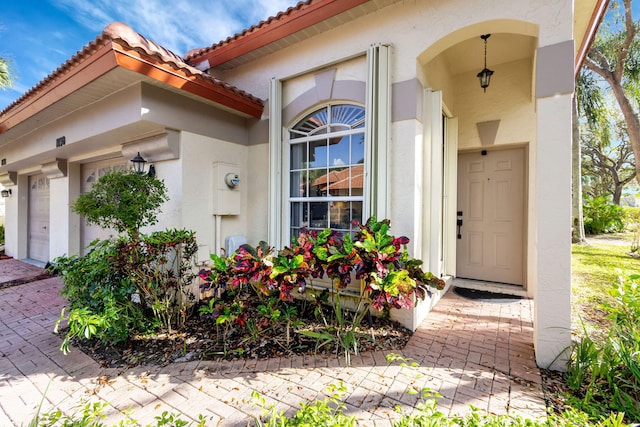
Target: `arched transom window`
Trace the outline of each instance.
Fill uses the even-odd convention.
[[[344,233],[352,232],[351,222],[355,220],[362,221],[365,168],[365,109],[360,106],[348,104],[337,104],[324,107],[311,113],[289,129],[289,173],[289,213],[290,237],[298,236],[301,229],[321,230],[325,228],[332,228]]]

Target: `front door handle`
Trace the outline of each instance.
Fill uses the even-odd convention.
[[[457,239],[461,239],[462,237],[461,232],[461,228],[463,224],[463,212],[461,211],[457,211]]]

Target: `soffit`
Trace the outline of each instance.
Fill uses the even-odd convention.
[[[98,78],[85,85],[33,115],[27,120],[21,122],[0,134],[0,146],[19,137],[23,137],[53,122],[80,110],[91,106],[107,98],[115,93],[143,83],[155,86],[174,93],[178,96],[189,98],[218,109],[238,114],[237,111],[183,90],[167,85],[152,78],[124,68],[117,67]]]
[[[243,91],[196,69],[183,61],[180,57],[138,34],[125,24],[113,23],[106,27],[102,34],[10,105],[0,112],[0,133],[20,128],[23,132],[43,125],[93,103],[137,82],[147,82],[235,113],[248,117],[260,117],[263,109],[262,101]],[[26,122],[30,124],[20,126]]]

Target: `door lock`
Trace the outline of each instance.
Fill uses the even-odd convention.
[[[457,211],[457,223],[456,221],[457,227],[457,239],[462,239],[461,230],[461,228],[463,224],[463,212],[461,211]]]

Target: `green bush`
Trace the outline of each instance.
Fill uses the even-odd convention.
[[[604,304],[604,308],[612,325],[604,339],[599,341],[586,336],[573,344],[572,354],[568,365],[567,382],[574,392],[573,404],[597,419],[605,416],[609,411],[625,412],[627,419],[640,420],[640,291],[640,275],[633,275],[627,278],[621,278],[620,283],[608,292],[613,298],[613,302]]]
[[[64,284],[60,294],[68,300],[68,307],[63,308],[61,316],[56,325],[56,330],[62,320],[67,319],[68,329],[61,348],[66,354],[71,339],[77,336],[87,338],[97,338],[105,342],[115,343],[123,341],[136,331],[148,330],[153,323],[146,318],[143,307],[132,300],[136,289],[133,283],[121,269],[117,268],[116,259],[118,241],[112,240],[92,242],[87,254],[83,256],[58,257],[54,261],[54,269],[63,279]]]
[[[623,231],[625,227],[625,214],[623,208],[608,201],[606,197],[601,196],[596,198],[585,198],[584,207],[584,221],[585,233],[592,235],[617,232]]]
[[[141,227],[156,224],[160,206],[167,200],[166,189],[164,182],[146,174],[138,174],[129,169],[120,171],[111,171],[99,178],[90,191],[79,196],[71,206],[74,211],[83,216],[88,224],[95,224],[103,228],[113,228],[121,234],[126,232],[132,240],[137,240],[138,234]]]
[[[196,296],[189,288],[196,276],[192,268],[198,248],[194,231],[172,229],[155,232],[148,236],[144,235],[139,236],[139,241],[121,239],[117,247],[116,263],[115,268],[123,273],[134,286],[143,303],[152,310],[155,317],[167,331],[171,331],[173,327],[182,328],[196,300]]]
[[[4,225],[0,225],[0,244],[4,244],[5,240],[5,227]]]

